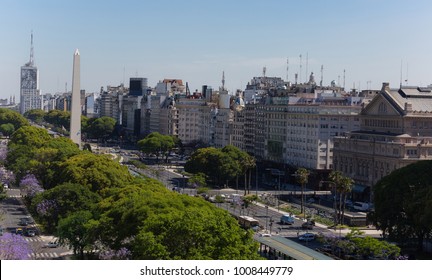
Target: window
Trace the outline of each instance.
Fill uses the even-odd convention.
[[[378,109],[378,113],[385,114],[387,113],[387,105],[383,102],[382,101],[379,105]]]

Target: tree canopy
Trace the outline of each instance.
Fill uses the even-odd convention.
[[[228,145],[221,149],[213,148],[215,147],[202,148],[195,151],[185,165],[185,171],[196,174],[197,173],[204,173],[210,180],[216,184],[221,184],[242,175],[245,175],[245,192],[247,187],[246,176],[246,172],[255,166],[254,158],[249,155],[245,152],[231,145]]]
[[[98,155],[87,152],[84,152],[67,159],[59,165],[59,169],[55,171],[54,178],[59,182],[65,182],[78,183],[88,187],[93,191],[102,194],[112,188],[119,188],[131,182],[133,178],[130,174],[126,166],[122,166],[117,162],[113,161],[108,155]]]
[[[103,117],[90,119],[86,120],[86,123],[84,123],[83,131],[87,134],[89,138],[100,139],[105,139],[113,133],[116,124],[116,120],[110,117],[105,116]]]
[[[47,113],[44,110],[40,109],[32,109],[24,113],[24,117],[33,121],[34,122],[39,124],[43,122],[45,117]]]
[[[251,237],[252,233],[242,230],[239,226],[237,221],[226,212],[201,199],[177,194],[167,190],[152,180],[148,180],[144,185],[135,184],[114,192],[112,196],[108,197],[99,204],[99,208],[102,212],[98,231],[102,234],[101,240],[111,248],[117,249],[125,245],[130,248],[134,259],[254,259],[259,258],[257,254],[257,245]]]
[[[423,242],[424,238],[432,234],[432,176],[430,176],[432,169],[432,161],[420,161],[396,170],[379,181],[374,187],[374,200],[375,210],[373,217],[375,225],[385,233],[391,239],[398,241],[402,241],[414,238],[418,241],[418,248],[422,249]]]
[[[153,132],[137,143],[141,151],[146,154],[154,154],[158,157],[163,155],[168,156],[170,151],[175,147],[177,140],[172,136],[168,135],[164,135],[157,132]]]
[[[0,125],[9,123],[13,125],[15,129],[19,129],[20,127],[29,125],[29,123],[22,115],[15,111],[8,109],[4,108],[0,108]]]

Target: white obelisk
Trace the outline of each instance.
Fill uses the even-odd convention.
[[[77,49],[74,54],[73,66],[72,89],[71,107],[70,130],[70,136],[71,140],[75,143],[81,148],[81,118],[80,83],[80,55],[78,49]]]

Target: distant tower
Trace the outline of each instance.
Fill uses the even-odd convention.
[[[39,75],[37,67],[34,64],[34,58],[33,37],[33,33],[31,33],[31,42],[30,57],[29,61],[25,65],[21,67],[20,97],[20,113],[23,114],[28,111],[32,109],[41,109],[42,105],[40,93],[38,79],[39,81]]]
[[[224,72],[223,70],[222,79],[222,90],[225,90],[225,77]]]
[[[71,110],[70,133],[70,139],[80,147],[81,147],[81,111],[80,88],[80,55],[78,49],[74,52],[73,66],[72,89],[72,99]]]
[[[299,78],[300,84],[302,81],[302,55],[301,54],[299,55],[300,61],[300,65]]]
[[[305,76],[307,79],[308,71],[308,51],[306,54],[306,76]]]
[[[343,87],[345,90],[345,81],[346,71],[344,68],[343,73]]]
[[[323,84],[323,71],[324,69],[322,64],[321,66],[321,74],[320,85],[322,88]]]
[[[287,62],[286,73],[286,82],[290,81],[289,80],[289,58],[287,58]]]

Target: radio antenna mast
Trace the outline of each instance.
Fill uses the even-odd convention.
[[[300,67],[299,76],[300,74],[299,78],[300,84],[302,83],[302,56],[301,54],[299,55],[300,61]]]

